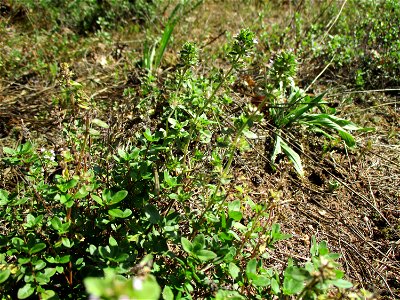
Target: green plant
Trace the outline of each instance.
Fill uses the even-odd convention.
[[[100,299],[144,299],[155,300],[159,299],[161,291],[154,276],[147,273],[151,271],[147,263],[152,260],[151,256],[146,256],[140,263],[138,267],[141,268],[140,275],[129,279],[116,273],[114,269],[110,268],[104,270],[105,276],[104,278],[92,277],[85,278],[84,283],[87,291],[90,295],[91,298]]]
[[[297,172],[300,176],[304,175],[301,159],[298,153],[300,149],[294,149],[292,145],[296,142],[293,138],[292,131],[297,127],[301,126],[306,127],[312,132],[322,134],[330,139],[335,139],[329,131],[335,131],[346,144],[349,148],[355,146],[355,139],[349,132],[362,129],[350,121],[334,116],[335,109],[329,108],[323,100],[324,94],[316,96],[309,96],[306,92],[295,85],[293,77],[296,72],[296,62],[294,54],[287,52],[280,52],[274,59],[268,74],[265,86],[265,99],[262,105],[268,101],[267,106],[272,125],[274,126],[274,147],[271,156],[271,164],[273,168],[278,154],[284,153],[293,164]]]
[[[302,267],[290,262],[286,270],[274,270],[266,263],[267,249],[272,252],[278,244],[290,238],[276,221],[275,212],[281,203],[280,194],[272,190],[265,201],[254,200],[250,188],[244,184],[232,184],[234,156],[250,149],[248,139],[258,138],[252,127],[262,119],[261,109],[270,99],[268,95],[256,110],[248,104],[240,113],[229,115],[225,111],[232,104],[230,84],[251,62],[256,46],[255,34],[244,28],[228,46],[225,59],[229,64],[226,71],[212,70],[207,76],[195,72],[201,54],[194,43],[185,43],[179,53],[179,62],[175,71],[161,83],[151,78],[143,83],[138,91],[141,98],[137,103],[138,114],[155,114],[155,123],[144,123],[142,130],[110,143],[113,128],[97,117],[99,112],[95,98],[86,96],[85,86],[76,82],[68,64],[60,64],[60,94],[55,104],[63,108],[63,149],[42,148],[30,141],[16,147],[5,147],[3,161],[15,178],[16,186],[0,190],[0,217],[5,229],[0,239],[0,291],[6,297],[23,299],[35,296],[44,299],[85,299],[86,293],[107,299],[130,297],[156,299],[162,294],[163,299],[231,299],[283,297],[287,295],[311,296],[325,294],[334,287],[349,287],[334,261],[337,257],[330,254],[323,243],[313,245],[311,262]],[[291,129],[292,124],[312,124],[312,114],[307,114],[315,103],[322,105],[319,100],[308,100],[311,104],[299,103],[301,96],[294,96],[293,106],[302,112],[296,114],[274,102],[274,124],[281,130]],[[265,89],[282,97],[293,84],[293,57],[285,55],[270,73],[270,84]],[[125,90],[126,95],[134,94],[132,90]]]
[[[290,295],[297,294],[299,299],[315,299],[319,295],[324,295],[333,286],[342,289],[352,288],[352,284],[350,282],[343,279],[344,274],[345,273],[338,268],[339,265],[335,262],[341,255],[334,253],[330,253],[325,242],[317,243],[313,236],[310,252],[311,252],[311,261],[308,262],[302,267],[295,266],[291,261],[284,272],[283,291],[284,295]]]

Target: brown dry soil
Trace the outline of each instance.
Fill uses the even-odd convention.
[[[253,200],[264,201],[270,200],[270,191],[277,191],[276,205],[272,212],[276,222],[281,224],[283,232],[294,235],[292,239],[279,243],[269,261],[271,267],[284,268],[289,256],[304,262],[309,255],[310,239],[315,235],[318,241],[325,240],[332,251],[342,254],[341,262],[347,275],[359,286],[374,292],[381,297],[394,298],[400,294],[400,97],[376,92],[362,92],[356,93],[334,92],[326,94],[330,102],[340,104],[341,115],[362,126],[375,128],[374,132],[356,133],[357,145],[356,149],[347,149],[341,144],[332,144],[320,137],[311,137],[299,134],[298,142],[303,148],[302,157],[306,173],[305,179],[299,179],[285,158],[280,161],[277,172],[273,172],[269,167],[270,138],[268,134],[271,125],[266,121],[257,126],[258,140],[253,141],[252,150],[234,160],[235,183],[248,184]],[[65,114],[52,104],[52,98],[60,93],[59,85],[37,78],[34,74],[19,82],[0,79],[0,146],[14,146],[25,139],[32,139],[43,145],[49,144],[59,146],[61,135],[59,126]],[[105,120],[113,123],[114,140],[121,139],[128,132],[139,130],[143,123],[135,114],[135,101],[122,95],[124,88],[139,89],[134,70],[131,75],[116,81],[110,71],[130,63],[128,53],[132,51],[140,53],[141,36],[132,42],[131,38],[118,36],[114,42],[106,45],[94,42],[89,54],[73,62],[72,67],[79,81],[91,89],[97,101],[107,103],[110,112]],[[184,35],[188,41],[192,37],[207,47],[226,42],[225,31],[234,32],[244,24],[251,25],[251,12],[243,16],[235,8],[225,9],[210,6],[200,8],[197,13],[186,20],[186,25],[177,29],[176,37]],[[120,59],[110,59],[106,65],[100,63],[102,57],[110,57],[121,44],[125,45]],[[3,169],[0,176],[0,187],[11,186]],[[242,101],[251,101],[238,92],[235,97],[239,106]],[[174,55],[172,51],[166,54],[167,59],[174,60]],[[202,30],[193,24],[204,24],[206,29]],[[218,20],[232,20],[221,25]],[[314,89],[324,89],[322,84]]]

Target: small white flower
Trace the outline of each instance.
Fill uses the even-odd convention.
[[[121,295],[118,299],[119,300],[130,300],[131,298],[129,296],[125,295]]]
[[[133,287],[135,290],[139,290],[139,291],[143,289],[143,283],[142,279],[138,278],[134,278],[133,281]]]
[[[258,44],[258,40],[255,38],[254,40],[253,38],[253,43],[256,44]]]

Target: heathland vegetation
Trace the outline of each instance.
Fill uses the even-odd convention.
[[[400,295],[400,202],[400,129],[399,113],[400,61],[400,3],[396,0],[320,0],[285,1],[151,0],[3,0],[0,7],[0,299],[394,299]]]

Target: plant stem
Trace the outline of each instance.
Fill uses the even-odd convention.
[[[228,174],[233,160],[234,154],[236,147],[236,145],[243,131],[247,126],[249,121],[254,119],[255,115],[260,112],[262,108],[268,100],[268,97],[265,98],[259,105],[256,110],[252,113],[247,122],[244,122],[237,132],[234,139],[230,150],[229,157],[228,161],[221,174],[221,178],[225,178]],[[200,216],[199,220],[198,225],[201,225],[204,221],[204,215],[211,207],[215,202],[213,200],[219,191],[222,184],[220,180],[215,190],[212,195],[210,200],[206,207]],[[212,99],[215,95],[217,89],[221,87],[223,82],[234,68],[232,66],[231,68],[225,77],[223,81],[221,81],[216,90],[208,100]],[[197,229],[195,229],[192,235],[193,237],[196,232],[197,234]],[[225,200],[220,203],[220,207],[225,201]],[[188,146],[189,142],[188,144],[185,146]],[[187,152],[184,153],[187,154]]]
[[[249,122],[253,120],[254,120],[255,115],[260,112],[263,107],[268,99],[267,95],[262,102],[261,102],[257,108],[250,116],[247,122],[244,122],[237,132],[236,133],[235,137],[232,144],[231,143],[231,148],[229,154],[229,158],[227,163],[223,171],[223,176],[227,176],[230,170],[231,165],[233,160],[235,149],[236,151],[236,145],[239,140],[239,139],[242,134],[243,130],[247,127]]]
[[[226,80],[231,74],[234,69],[234,66],[239,59],[240,58],[237,58],[228,71],[219,83],[217,87],[213,90],[212,94],[207,98],[204,104],[204,105],[196,115],[195,119],[194,120],[191,124],[189,131],[189,137],[188,141],[185,145],[183,153],[184,153],[183,164],[183,168],[185,171],[186,167],[186,166],[188,150],[192,136],[196,127],[196,124],[198,119],[204,112],[216,95],[216,94],[222,86],[223,84]],[[189,164],[189,169],[191,169],[190,162]]]

